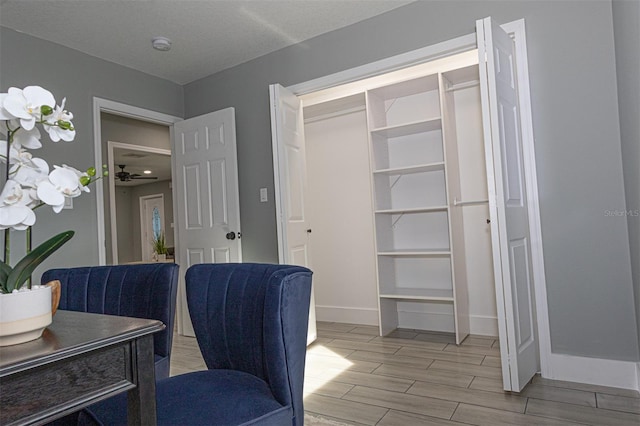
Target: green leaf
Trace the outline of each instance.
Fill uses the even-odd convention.
[[[6,287],[7,283],[7,279],[12,270],[12,268],[8,265],[3,262],[0,262],[0,292],[5,293],[9,293],[8,289]]]
[[[18,262],[8,276],[6,284],[6,288],[10,293],[14,289],[19,289],[31,275],[35,269],[39,265],[65,243],[73,237],[75,231],[65,231],[49,239],[41,244]]]

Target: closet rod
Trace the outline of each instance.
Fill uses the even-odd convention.
[[[480,80],[472,80],[474,81],[470,81],[453,85],[445,90],[447,91],[447,92],[476,86],[480,84]]]
[[[454,206],[474,205],[484,204],[488,204],[490,200],[475,200],[467,201],[457,200],[457,198],[454,198]]]

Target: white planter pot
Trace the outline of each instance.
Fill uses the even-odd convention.
[[[7,294],[0,294],[0,346],[8,346],[26,342],[40,338],[44,330],[52,321],[52,306],[51,304],[52,292],[50,287],[40,287],[30,290]]]

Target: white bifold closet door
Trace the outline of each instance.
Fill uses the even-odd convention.
[[[492,239],[499,332],[504,390],[520,392],[538,370],[538,347],[537,343],[529,223],[523,159],[521,116],[514,44],[510,36],[489,18],[477,21],[483,121],[492,231]]]
[[[275,194],[276,203],[281,214],[277,219],[277,228],[281,238],[278,250],[280,263],[299,265],[311,268],[309,241],[312,232],[308,218],[306,159],[303,115],[301,102],[294,94],[280,85],[276,84],[270,86],[270,96],[272,108],[272,137],[274,153],[274,168],[279,171],[282,178],[281,182],[276,181]],[[311,297],[307,343],[315,341],[317,337],[315,313],[315,298],[312,290]]]

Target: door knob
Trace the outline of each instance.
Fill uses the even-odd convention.
[[[226,234],[226,238],[229,240],[234,240],[236,237],[236,233],[232,231]]]

